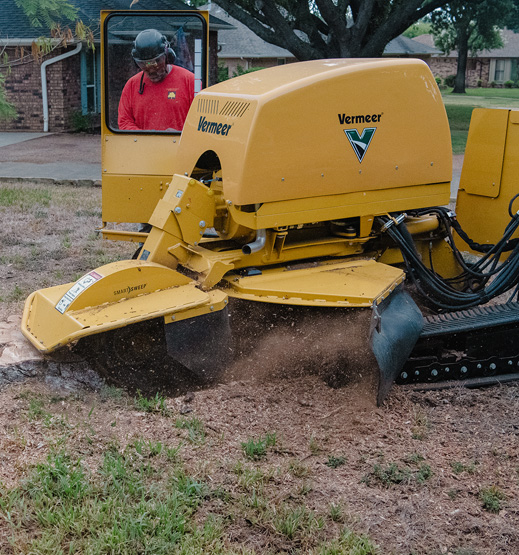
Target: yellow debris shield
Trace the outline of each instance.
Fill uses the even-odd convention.
[[[24,335],[41,352],[48,353],[83,337],[158,317],[167,317],[168,321],[185,319],[223,309],[227,303],[227,296],[221,291],[204,292],[197,288],[195,283],[182,274],[158,264],[135,260],[110,263],[90,272],[75,282],[36,291],[26,300],[21,327]]]

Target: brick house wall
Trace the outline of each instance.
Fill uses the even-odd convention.
[[[18,116],[10,121],[0,120],[0,131],[29,131],[40,132],[44,130],[41,79],[41,64],[34,60],[30,60],[26,63],[11,66],[10,74],[5,78],[6,99],[15,106]],[[47,67],[47,84],[49,115],[49,132],[55,132],[72,131],[73,114],[81,110],[80,63],[79,53]],[[60,48],[45,60],[57,56],[71,50]],[[16,59],[15,48],[7,49],[10,59]]]
[[[47,79],[49,114],[49,131],[53,132],[62,131],[69,131],[73,129],[73,119],[74,113],[81,113],[80,58],[81,55],[77,54],[47,67]]]
[[[466,83],[467,87],[489,86],[490,58],[470,58],[467,60]],[[444,79],[451,75],[456,75],[457,69],[457,58],[437,57],[432,57],[427,61],[434,76]]]

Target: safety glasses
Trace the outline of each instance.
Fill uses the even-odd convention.
[[[148,60],[144,60],[134,59],[139,68],[143,70],[153,70],[160,66],[163,62],[165,58],[165,52],[156,57]]]

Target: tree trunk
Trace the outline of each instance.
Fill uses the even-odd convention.
[[[467,29],[464,25],[457,28],[458,40],[458,55],[457,72],[454,85],[453,93],[460,94],[465,94],[466,74],[468,51],[468,44],[469,34]]]

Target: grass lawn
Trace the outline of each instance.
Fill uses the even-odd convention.
[[[442,93],[443,98],[449,120],[451,130],[453,154],[464,154],[472,110],[477,107],[490,108],[519,108],[519,89],[507,89],[477,88],[475,89],[467,89],[466,94],[452,94],[450,89]]]

